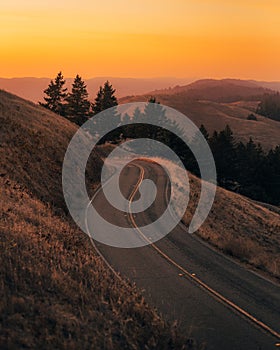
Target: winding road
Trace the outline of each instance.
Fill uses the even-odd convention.
[[[188,337],[197,339],[201,343],[205,343],[207,349],[237,350],[276,349],[280,344],[280,286],[243,267],[231,259],[219,253],[203,242],[195,235],[188,234],[185,226],[180,223],[175,229],[164,238],[157,242],[140,248],[127,249],[111,247],[94,241],[94,244],[101,255],[114,270],[136,284],[138,288],[143,290],[143,294],[150,305],[155,306],[162,315],[171,322],[178,319],[180,331],[185,333]],[[120,179],[120,187],[124,196],[131,201],[139,197],[138,188],[144,178],[152,179],[157,187],[157,195],[153,204],[149,209],[137,214],[125,213],[119,211],[108,203],[101,189],[95,193],[92,203],[98,212],[108,221],[123,227],[134,227],[137,233],[141,235],[141,227],[153,221],[161,215],[166,208],[169,192],[169,180],[163,168],[157,164],[143,160],[137,160],[127,166],[122,173]]]

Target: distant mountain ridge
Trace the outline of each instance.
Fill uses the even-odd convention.
[[[101,84],[102,86],[107,79],[113,84],[113,86],[116,90],[116,96],[121,97],[129,95],[134,95],[143,94],[149,91],[157,89],[162,89],[169,86],[173,87],[179,84],[186,84],[194,80],[194,79],[166,77],[160,78],[141,78],[129,78],[107,77],[97,77],[89,79],[84,79],[88,89],[89,95],[92,101],[95,97],[98,89]],[[48,85],[51,79],[47,77],[41,78],[27,77],[25,78],[0,78],[0,88],[36,103],[43,100],[44,95],[43,91]],[[73,81],[73,78],[66,78],[67,89],[71,89],[71,85]]]
[[[270,82],[250,80],[230,79],[204,79],[196,80],[192,78],[176,78],[172,77],[152,78],[129,78],[107,77],[97,77],[89,79],[85,79],[91,100],[95,98],[98,87],[108,80],[111,82],[116,90],[117,97],[121,98],[126,96],[148,94],[151,95],[184,93],[188,91],[189,96],[193,98],[211,99],[217,101],[217,96],[223,96],[230,91],[231,96],[233,91],[238,85],[237,92],[241,93],[241,97],[247,96],[251,94],[255,88],[254,94],[262,94],[263,92],[280,91],[280,82]],[[40,78],[30,77],[24,78],[0,78],[0,88],[36,103],[43,100],[44,95],[43,91],[48,85],[51,79],[47,77]],[[70,89],[74,78],[66,78],[68,90]],[[211,88],[211,94],[207,91]]]
[[[267,150],[274,147],[279,144],[280,126],[280,122],[272,120],[257,114],[256,112],[261,96],[265,93],[275,93],[275,91],[258,85],[260,83],[253,81],[247,81],[235,79],[225,79],[221,80],[209,79],[203,79],[184,86],[177,86],[173,88],[152,91],[143,95],[132,96],[128,96],[119,100],[120,103],[138,102],[148,101],[151,96],[155,96],[157,100],[162,104],[173,108],[188,116],[199,128],[202,123],[211,134],[215,130],[219,131],[224,129],[227,124],[231,127],[236,138],[245,143],[252,137],[255,142],[259,143]],[[254,113],[257,119],[256,121],[248,120],[248,114]]]
[[[274,81],[270,82],[264,81],[258,81],[252,80],[252,82],[256,83],[261,86],[265,88],[271,89],[276,91],[280,92],[280,82]]]
[[[183,86],[177,86],[173,88],[164,89],[152,91],[149,93],[152,95],[161,95],[166,94],[170,95],[181,94],[188,98],[198,100],[208,100],[216,102],[233,102],[244,99],[257,100],[265,93],[272,93],[275,91],[280,91],[280,82],[259,82],[250,80],[230,79],[223,79],[219,80],[213,79],[202,79]]]

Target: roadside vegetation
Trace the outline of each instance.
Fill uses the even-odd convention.
[[[216,197],[208,218],[196,234],[225,253],[252,267],[273,277],[280,281],[280,212],[279,207],[267,206],[240,195],[234,193],[221,188],[217,187]],[[200,187],[200,180],[194,176],[190,174],[190,180],[191,188],[189,205],[183,220],[187,226],[190,222],[198,203]]]
[[[217,186],[215,200],[213,206],[205,222],[195,234],[224,253],[235,258],[246,265],[280,281],[280,208],[278,207],[257,202]],[[152,160],[164,166],[168,171],[173,179],[177,179],[174,185],[174,197],[176,205],[175,212],[177,208],[184,208],[186,204],[181,193],[186,191],[184,171],[179,166],[168,160],[161,158],[152,158]],[[201,186],[201,182],[199,178],[188,172],[190,187],[190,199],[185,213],[182,220],[184,224],[188,227],[193,217],[198,204]]]
[[[1,324],[0,339],[1,349],[29,348],[38,349],[125,349],[188,349],[195,348],[194,342],[181,336],[175,325],[168,325],[155,310],[149,307],[139,291],[127,282],[117,278],[104,264],[94,251],[89,238],[79,230],[65,218],[54,214],[52,209],[27,193],[20,185],[6,176],[1,179],[1,197],[2,205],[0,242],[1,248],[1,291],[0,312]]]

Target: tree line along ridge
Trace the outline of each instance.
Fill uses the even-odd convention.
[[[261,145],[255,143],[251,137],[247,143],[237,141],[228,125],[221,131],[214,131],[211,136],[202,124],[200,130],[207,141],[213,154],[217,170],[217,183],[222,187],[249,197],[256,200],[265,202],[280,206],[280,144],[266,153]],[[116,129],[103,137],[98,143],[119,143],[126,139],[135,138],[150,138],[164,143],[175,151],[187,169],[196,175],[200,176],[198,165],[189,147],[179,138],[182,131],[175,121],[171,121],[166,117],[164,108],[152,96],[142,112],[139,108],[135,109],[132,117],[135,124],[126,125],[118,127],[121,117],[118,113],[115,113]],[[91,117],[107,109],[118,105],[114,87],[107,81],[99,89],[93,102],[89,102],[86,84],[77,73],[73,82],[71,92],[67,92],[65,85],[66,81],[60,71],[55,78],[44,91],[46,97],[44,97],[45,102],[40,105],[68,119],[80,126]],[[278,92],[274,95],[264,95],[256,112],[276,120],[280,119],[280,96]],[[158,116],[157,118],[164,119],[165,123],[171,123],[175,126],[176,134],[172,133],[165,129],[148,124],[150,114]],[[131,118],[127,113],[122,116],[123,121]],[[257,120],[252,117],[248,116],[247,120]]]

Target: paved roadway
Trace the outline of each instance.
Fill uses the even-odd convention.
[[[214,250],[195,236],[188,234],[183,224],[179,224],[169,235],[154,244],[139,248],[129,249],[115,248],[95,242],[96,247],[114,269],[142,289],[146,299],[150,304],[156,307],[165,318],[171,321],[179,320],[180,330],[190,337],[196,338],[201,342],[207,343],[207,349],[245,350],[256,349],[275,349],[280,340],[280,287],[266,279],[246,269],[227,257]],[[154,204],[146,211],[133,215],[121,212],[109,205],[101,189],[97,192],[92,201],[94,206],[105,219],[115,224],[126,227],[136,226],[140,227],[149,223],[162,214],[166,206],[169,181],[163,169],[155,163],[138,160],[125,168],[121,175],[120,182],[120,187],[123,193],[128,199],[135,200],[138,196],[137,188],[141,182],[141,177],[152,179],[157,186],[158,191]]]

